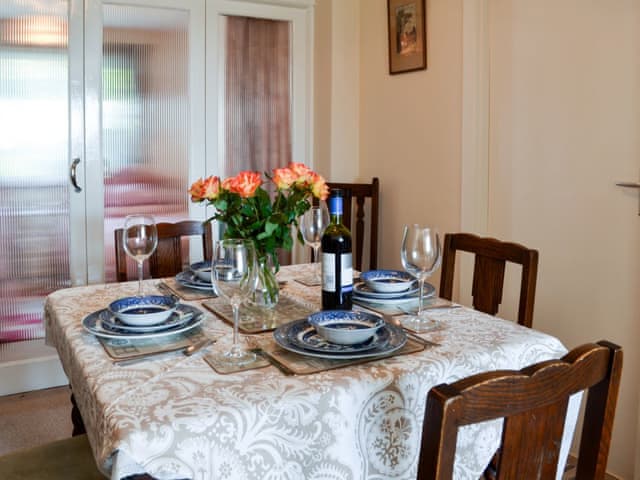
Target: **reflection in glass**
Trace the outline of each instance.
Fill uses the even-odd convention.
[[[54,290],[70,286],[68,241],[69,237],[67,166],[69,151],[67,20],[68,3],[64,1],[34,2],[3,0],[0,4],[0,343],[39,338],[44,336],[42,317],[44,297]]]
[[[105,276],[107,281],[115,281],[114,229],[122,227],[126,215],[134,213],[151,213],[158,222],[174,222],[188,218],[189,101],[189,58],[188,37],[189,13],[181,10],[120,5],[104,5],[102,114],[105,197]],[[135,266],[132,262],[127,271],[135,272]]]

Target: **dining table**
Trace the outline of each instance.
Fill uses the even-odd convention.
[[[185,295],[180,301],[203,312],[198,334],[215,342],[190,356],[178,350],[122,362],[115,360],[99,337],[87,330],[85,319],[121,297],[136,295],[137,281],[83,286],[59,290],[49,295],[45,303],[46,343],[56,348],[80,412],[97,465],[106,476],[114,480],[145,473],[157,479],[267,479],[271,480],[416,479],[427,394],[433,386],[490,370],[522,368],[534,363],[562,357],[568,349],[552,335],[456,304],[428,310],[435,327],[419,337],[406,352],[350,362],[311,372],[289,372],[267,355],[259,368],[228,372],[216,370],[208,360],[212,354],[230,348],[232,332],[228,319],[206,306],[212,292],[201,291],[200,297]],[[499,446],[502,421],[498,420],[461,428],[457,443],[454,479],[478,479]],[[313,264],[284,265],[276,275],[280,283],[280,303],[293,302],[311,311],[320,311],[321,288],[296,281],[313,271]],[[570,401],[561,452],[561,464],[567,459],[581,399],[577,395]],[[247,347],[273,345],[273,331],[243,332],[240,341]],[[167,284],[160,279],[144,280],[144,290],[161,294]]]

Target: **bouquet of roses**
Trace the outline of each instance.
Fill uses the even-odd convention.
[[[215,175],[194,182],[189,191],[193,202],[207,202],[215,208],[215,214],[207,221],[218,220],[226,225],[224,238],[241,238],[254,240],[258,260],[265,262],[269,256],[277,272],[279,266],[276,250],[280,248],[290,251],[293,245],[291,226],[297,226],[297,219],[311,207],[310,199],[314,197],[325,201],[330,191],[324,178],[301,163],[290,163],[287,167],[274,169],[271,175],[265,173],[266,182],[258,172],[243,171],[235,176],[222,180]]]

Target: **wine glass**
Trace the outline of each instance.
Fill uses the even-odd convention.
[[[404,326],[417,332],[423,332],[432,327],[431,322],[426,317],[423,307],[424,281],[440,266],[442,255],[440,238],[437,230],[430,227],[415,224],[405,226],[404,229],[401,250],[401,261],[405,270],[417,278],[420,286],[419,299],[419,306],[417,315],[404,317],[402,322]]]
[[[144,214],[135,214],[126,216],[123,231],[123,243],[124,249],[127,255],[137,262],[138,270],[138,297],[143,296],[142,290],[143,270],[143,262],[154,252],[157,247],[158,241],[157,227],[153,216]]]
[[[314,274],[313,281],[318,284],[321,279],[319,268],[319,249],[321,244],[322,236],[330,221],[328,210],[324,204],[319,206],[313,206],[301,216],[299,224],[299,229],[305,243],[313,248],[314,268]]]
[[[222,363],[235,366],[248,364],[256,360],[256,355],[252,352],[247,351],[242,348],[238,340],[239,308],[243,301],[249,298],[256,288],[258,278],[256,252],[252,241],[243,239],[224,239],[215,243],[214,248],[211,273],[214,292],[219,296],[229,301],[233,311],[233,342],[229,351],[220,354],[218,360]]]

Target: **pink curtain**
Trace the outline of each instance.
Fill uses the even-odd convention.
[[[242,170],[268,171],[273,168],[286,165],[291,159],[291,94],[289,22],[243,17],[227,16],[227,35],[225,96],[225,144],[226,150],[225,175],[233,175]]]

